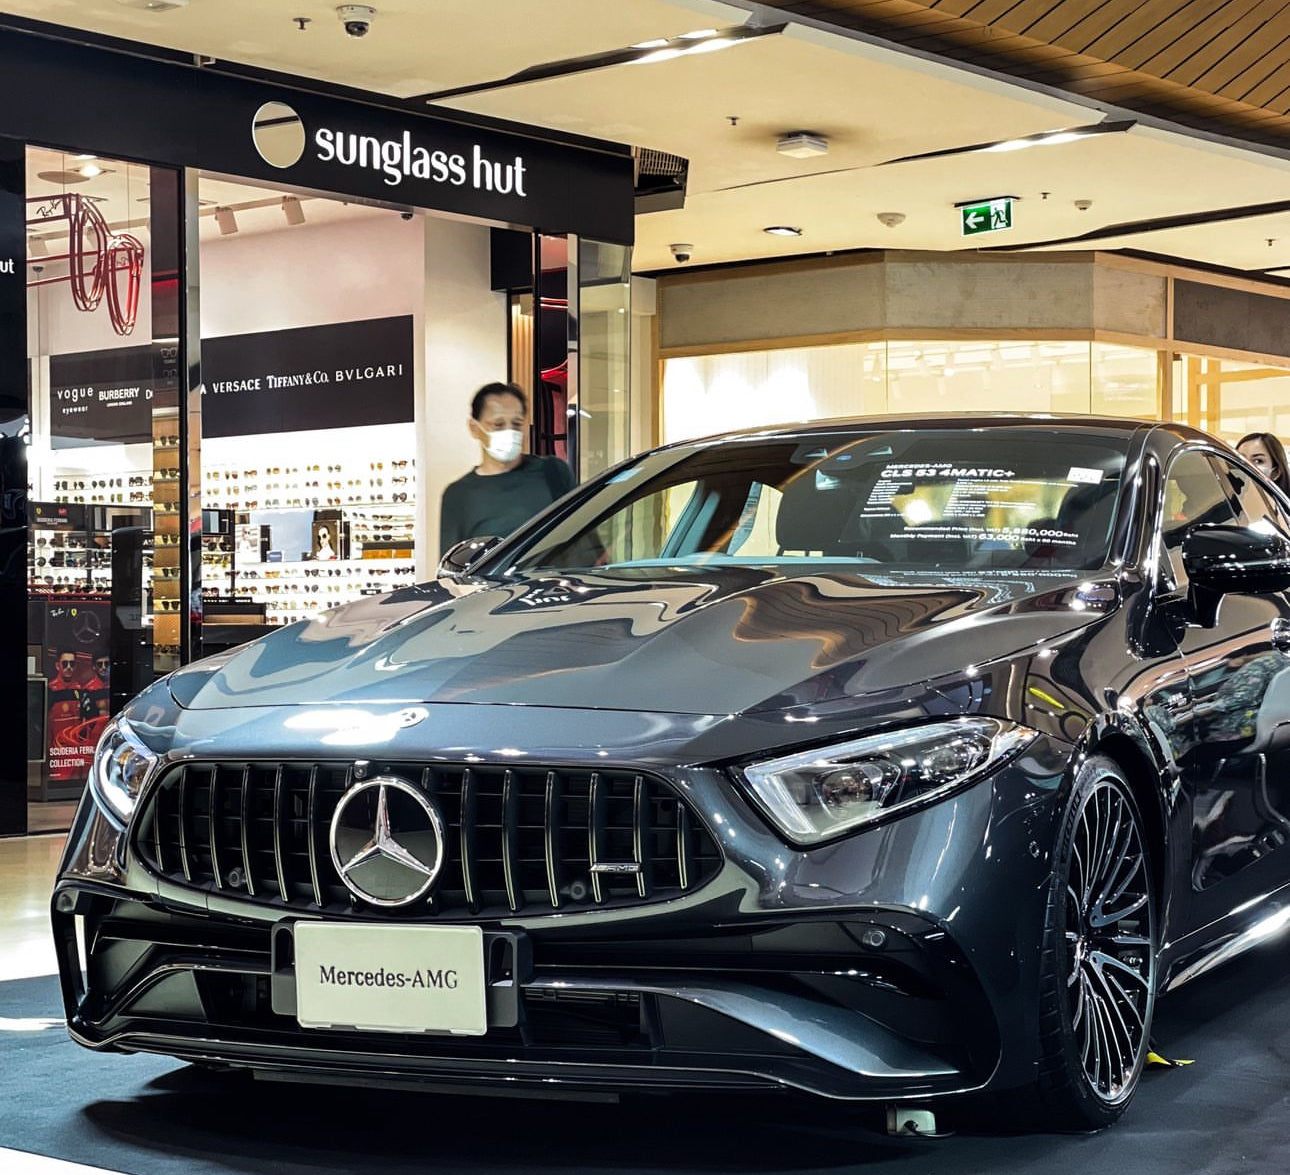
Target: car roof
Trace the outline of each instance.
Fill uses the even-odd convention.
[[[1084,414],[961,412],[862,416],[772,425],[763,428],[745,429],[677,442],[674,445],[709,444],[714,442],[803,438],[860,430],[935,430],[1041,428],[1089,434],[1133,434],[1145,431],[1157,431],[1169,434],[1178,441],[1216,441],[1210,435],[1182,423]]]

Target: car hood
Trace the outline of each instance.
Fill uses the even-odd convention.
[[[177,672],[169,681],[176,700],[187,709],[329,704],[468,703],[721,715],[813,704],[920,683],[1027,650],[1096,620],[1115,593],[1107,584],[1069,584],[1040,591],[1033,578],[919,586],[827,573],[786,576],[762,569],[724,568],[642,578],[606,573],[504,582],[442,580],[347,605]]]

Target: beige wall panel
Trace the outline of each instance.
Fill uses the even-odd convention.
[[[887,328],[892,329],[917,328],[974,329],[1091,328],[1093,300],[1092,267],[1081,263],[1034,264],[1010,261],[894,260],[887,261]]]
[[[1167,313],[1165,276],[1128,271],[1116,268],[1096,267],[1093,272],[1093,325],[1094,329],[1161,338],[1166,336]]]
[[[662,347],[668,348],[756,339],[784,338],[878,328],[883,324],[883,265],[860,264],[850,267],[763,275],[736,271],[727,278],[680,283],[660,282]]]

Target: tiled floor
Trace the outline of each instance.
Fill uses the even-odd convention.
[[[64,838],[63,834],[0,838],[0,981],[55,973],[56,967],[49,917],[49,897]]]

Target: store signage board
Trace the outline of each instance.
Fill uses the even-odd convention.
[[[29,501],[30,525],[37,530],[53,530],[63,532],[87,530],[87,506],[83,503],[43,502]]]
[[[93,144],[99,154],[200,169],[210,174],[288,184],[294,188],[476,217],[500,225],[536,227],[625,244],[633,242],[634,182],[632,155],[626,146],[579,138],[459,112],[396,105],[399,100],[364,94],[359,100],[308,91],[296,78],[279,85],[231,75],[220,68],[203,69],[198,85],[192,66],[0,30],[0,103],[4,103],[9,135],[35,142],[63,142],[68,138],[70,110],[78,141]],[[258,114],[268,104],[284,104],[298,117],[306,149],[288,164],[271,164],[257,150],[252,136]],[[58,102],[30,102],[32,94],[58,94]]]
[[[958,206],[962,237],[969,237],[1013,228],[1013,197],[999,197]]]
[[[18,358],[27,354],[25,322],[26,305],[25,162],[21,143],[0,138],[0,354],[6,358],[0,365],[0,434],[12,433],[10,422],[27,412],[26,364]]]
[[[203,400],[202,406],[203,436],[211,438],[412,422],[414,407],[413,356],[413,317],[411,315],[209,339],[202,342]]]
[[[49,417],[52,448],[63,449],[95,445],[152,442],[152,406],[162,392],[174,389],[173,363],[167,367],[163,351],[169,349],[155,344],[50,357]]]

